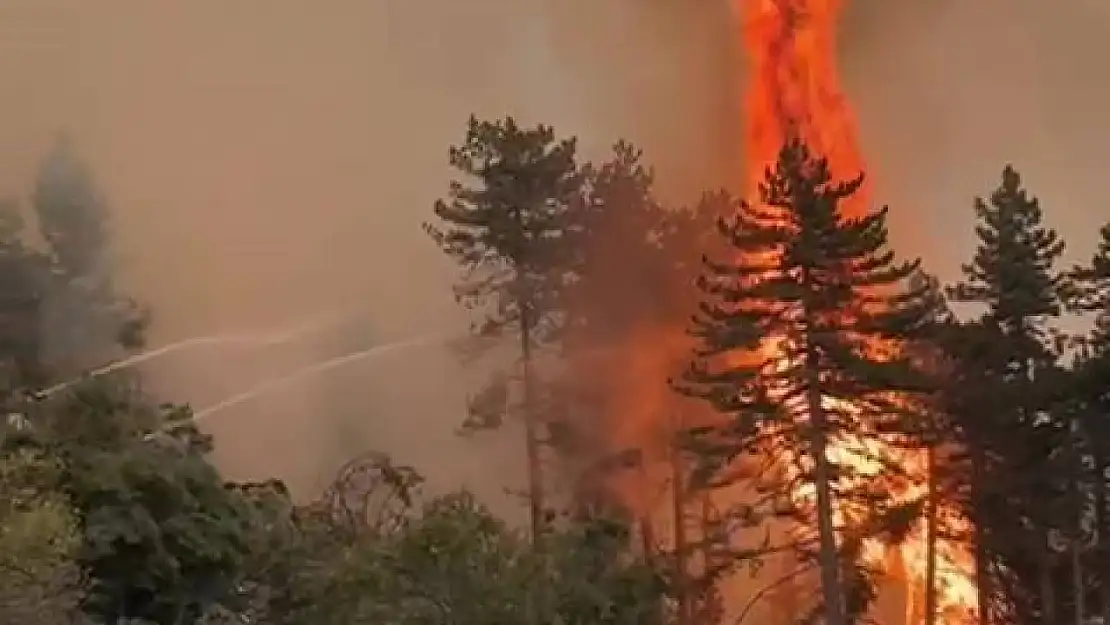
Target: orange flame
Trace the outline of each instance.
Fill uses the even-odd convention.
[[[831,170],[840,176],[853,177],[862,171],[864,163],[859,145],[856,121],[839,86],[840,82],[836,66],[836,26],[844,0],[738,0],[743,21],[743,33],[752,68],[747,97],[748,132],[746,140],[746,156],[749,160],[747,183],[754,192],[762,179],[764,168],[774,162],[783,144],[789,139],[801,139],[816,153],[828,158]],[[867,208],[867,199],[865,194],[857,194],[855,203],[847,209],[858,214]]]
[[[783,144],[790,139],[802,139],[814,153],[827,157],[833,176],[850,180],[865,170],[854,116],[841,89],[836,63],[836,30],[845,0],[734,0],[742,21],[742,32],[752,69],[747,93],[746,176],[744,182],[751,197],[755,197],[766,168],[774,162]],[[965,546],[940,540],[937,546],[937,591],[939,622],[949,623],[961,621],[975,609],[975,591],[972,580],[973,563]],[[892,549],[880,544],[868,545],[868,557],[876,564],[885,564],[892,575],[903,575],[907,589],[906,623],[924,622],[920,604],[926,572],[924,522],[906,542]],[[841,441],[831,454],[839,461],[855,462],[863,475],[879,471],[859,450],[881,447],[884,454],[921,475],[925,465],[921,458],[900,452],[874,441]],[[842,209],[850,216],[857,216],[870,209],[867,185]],[[923,485],[906,484],[895,498],[906,501],[923,496]],[[963,523],[952,510],[941,509],[938,514],[940,525],[950,527]],[[808,498],[809,493],[799,492],[798,498]]]

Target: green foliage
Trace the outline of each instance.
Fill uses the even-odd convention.
[[[963,279],[947,290],[952,301],[979,305],[975,317],[950,327],[945,349],[954,362],[954,376],[945,392],[957,439],[964,452],[965,506],[976,527],[977,582],[994,615],[1017,610],[1048,615],[1055,606],[1026,600],[1041,595],[1052,574],[1049,536],[1063,526],[1072,527],[1078,514],[1067,492],[1075,477],[1076,457],[1062,451],[1068,447],[1067,398],[1071,381],[1059,363],[1063,344],[1055,324],[1077,293],[1071,276],[1057,267],[1066,245],[1056,232],[1045,225],[1041,204],[1022,187],[1020,175],[1009,165],[1003,170],[1000,184],[987,201],[975,199],[978,245],[972,262],[963,266]],[[995,591],[1003,587],[1008,591],[995,597]]]
[[[542,331],[559,311],[563,290],[569,278],[568,271],[573,208],[579,200],[581,177],[576,161],[576,143],[574,139],[558,140],[551,127],[521,128],[512,117],[496,122],[484,122],[471,117],[463,144],[450,148],[450,163],[465,179],[451,182],[449,199],[437,201],[433,211],[443,225],[425,224],[424,228],[442,251],[458,264],[464,273],[455,289],[456,298],[465,307],[484,311],[484,320],[478,328],[481,334],[499,334],[511,325],[534,341],[533,331]]]
[[[451,182],[449,199],[437,201],[433,209],[441,225],[426,223],[423,227],[440,249],[460,266],[463,274],[455,287],[456,300],[468,309],[481,309],[483,320],[475,328],[480,338],[494,338],[514,334],[519,346],[519,372],[495,374],[488,387],[469,403],[464,432],[497,427],[510,412],[519,415],[524,423],[528,465],[528,496],[534,537],[541,534],[547,518],[546,487],[542,449],[545,433],[533,349],[550,341],[565,322],[565,291],[574,278],[576,225],[576,208],[581,208],[582,175],[577,164],[575,139],[557,140],[552,128],[541,125],[531,129],[521,128],[511,117],[493,123],[470,118],[464,144],[450,148],[450,164],[467,180]],[[513,402],[513,388],[519,389],[520,402]]]
[[[1089,343],[1092,352],[1097,356],[1110,357],[1106,353],[1110,348],[1110,222],[1100,229],[1100,236],[1096,251],[1086,266],[1076,268],[1071,274],[1078,282],[1078,299],[1077,306],[1081,311],[1095,314],[1093,331]]]
[[[84,610],[105,619],[140,617],[159,623],[176,623],[202,613],[211,604],[218,603],[227,596],[247,546],[243,504],[227,492],[214,469],[199,458],[169,458],[151,448],[118,456],[109,453],[89,454],[74,464],[70,487],[76,505],[82,511],[84,545],[78,561],[89,571],[91,583]]]
[[[948,290],[952,301],[981,304],[986,307],[981,320],[995,326],[1010,339],[1014,358],[1044,356],[1043,342],[1047,337],[1047,322],[1061,315],[1064,297],[1074,292],[1069,276],[1055,268],[1065,250],[1065,243],[1054,230],[1043,225],[1043,212],[1037,199],[1029,196],[1021,184],[1021,177],[1010,165],[1003,170],[1000,186],[990,195],[989,202],[976,197],[975,210],[978,221],[976,233],[980,241],[972,262],[962,266],[963,280]]]
[[[56,257],[60,269],[73,276],[87,276],[103,271],[104,255],[108,242],[106,227],[107,211],[100,196],[83,164],[77,157],[74,145],[68,137],[63,137],[54,147],[41,166],[35,186],[33,203],[43,237]]]
[[[370,622],[402,623],[409,625],[452,623],[480,625],[484,623],[594,625],[643,625],[657,622],[664,590],[658,576],[643,565],[626,559],[627,543],[621,533],[600,525],[553,531],[542,552],[533,550],[526,534],[510,529],[466,493],[432,500],[401,532],[355,555],[354,583],[362,599],[358,616]]]
[[[422,505],[417,503],[419,476],[375,453],[348,464],[320,500],[303,508],[293,505],[278,484],[245,485],[241,490],[254,506],[252,546],[239,586],[243,591],[237,614],[255,621],[296,625],[365,622],[416,625],[423,623],[470,623],[620,625],[656,624],[665,590],[657,573],[630,555],[627,532],[621,526],[608,523],[575,524],[549,532],[542,551],[535,550],[526,534],[503,523],[466,492],[435,498]]]
[[[1078,283],[1077,309],[1094,316],[1091,330],[1083,341],[1071,374],[1071,382],[1065,389],[1078,443],[1073,446],[1081,457],[1075,459],[1079,469],[1069,481],[1071,494],[1079,499],[1078,507],[1081,512],[1077,526],[1066,537],[1078,541],[1083,548],[1084,573],[1092,586],[1097,586],[1099,611],[1105,618],[1110,616],[1110,541],[1105,540],[1110,534],[1110,223],[1100,228],[1098,244],[1088,263],[1073,270],[1072,275]]]
[[[113,265],[111,261],[107,208],[86,167],[80,159],[72,142],[63,136],[43,162],[34,189],[32,204],[42,238],[46,242],[51,266],[42,283],[43,305],[44,359],[62,375],[73,375],[86,368],[98,366],[115,355],[119,347],[130,349],[141,347],[149,314],[116,291],[112,281]]]
[[[7,449],[0,454],[0,623],[49,623],[66,621],[73,616],[81,591],[81,572],[72,559],[79,546],[78,522],[75,512],[66,497],[56,489],[60,466],[42,454],[29,449]]]
[[[121,618],[139,618],[166,625],[190,621],[229,596],[247,548],[248,506],[236,492],[226,489],[217,471],[200,454],[208,449],[207,440],[182,419],[188,415],[171,407],[152,408],[126,387],[97,382],[77,388],[74,392],[28,408],[32,429],[16,448],[37,450],[60,463],[55,492],[64,494],[78,521],[80,544],[73,557],[89,579],[81,607],[87,615],[104,623]]]
[[[49,263],[46,257],[26,245],[25,227],[17,205],[11,202],[2,202],[0,206],[0,305],[0,388],[7,394],[17,389],[40,384],[46,379],[41,355],[43,335],[42,320],[42,298],[41,285],[48,272]]]

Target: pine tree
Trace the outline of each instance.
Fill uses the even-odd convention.
[[[467,181],[452,181],[448,199],[437,201],[433,210],[441,225],[425,224],[425,229],[442,251],[460,266],[463,274],[455,289],[456,298],[465,308],[479,311],[483,318],[475,327],[482,337],[515,334],[519,345],[521,369],[521,407],[525,428],[532,527],[536,538],[542,533],[546,515],[541,455],[542,425],[539,413],[533,350],[550,337],[562,321],[564,290],[573,276],[574,258],[569,242],[574,236],[574,212],[580,201],[581,173],[576,160],[576,140],[559,140],[550,126],[523,128],[511,117],[491,123],[471,117],[463,144],[450,148],[450,163]],[[504,405],[508,393],[504,384],[494,384],[485,391]]]
[[[689,298],[676,296],[677,286],[691,284],[696,275],[684,265],[689,251],[678,247],[696,226],[692,211],[665,208],[655,197],[653,171],[643,163],[643,153],[628,142],[617,142],[609,159],[599,164],[589,163],[583,169],[584,198],[576,220],[580,227],[571,243],[576,255],[575,279],[566,292],[566,315],[558,337],[565,365],[559,384],[566,424],[557,437],[564,452],[586,463],[583,495],[588,501],[606,497],[604,479],[597,479],[597,466],[618,469],[626,463],[610,462],[622,454],[629,456],[636,450],[609,449],[598,434],[612,427],[598,424],[615,415],[614,405],[627,398],[630,372],[629,361],[641,353],[644,335],[662,342],[675,335],[683,336]],[[671,398],[664,385],[660,399],[651,402],[650,413],[636,418],[663,425],[673,411],[666,403]]]
[[[564,365],[551,391],[558,399],[553,421],[555,445],[567,461],[578,466],[571,471],[581,474],[575,486],[578,505],[610,507],[616,503],[608,489],[607,474],[625,469],[636,450],[610,449],[599,434],[608,428],[601,424],[612,409],[611,403],[620,393],[621,376],[628,372],[627,347],[643,329],[659,326],[660,310],[668,301],[663,290],[668,278],[665,253],[658,242],[666,210],[654,199],[654,173],[642,162],[642,152],[623,140],[615,145],[609,159],[600,163],[587,163],[582,169],[583,198],[574,219],[578,227],[567,244],[574,254],[575,276],[564,292],[564,316],[556,337]]]
[[[64,136],[54,147],[42,164],[35,184],[32,202],[41,236],[47,244],[52,267],[44,287],[44,359],[61,375],[68,376],[113,358],[117,349],[141,347],[148,315],[133,302],[120,294],[113,283],[114,267],[110,257],[110,234],[108,228],[108,210],[86,166],[79,157],[72,141]]]
[[[961,339],[948,346],[964,370],[976,378],[976,384],[960,389],[962,409],[957,416],[970,461],[970,509],[977,535],[975,539],[981,624],[985,625],[997,621],[995,598],[999,589],[1002,551],[1020,543],[1033,553],[1040,578],[1027,593],[1041,596],[1038,610],[1044,623],[1052,622],[1055,604],[1050,572],[1054,566],[1048,538],[1053,522],[1046,501],[1060,502],[1055,497],[1060,486],[1046,469],[1048,459],[1058,455],[1063,427],[1051,413],[1053,388],[1058,382],[1058,354],[1053,323],[1062,313],[1071,285],[1067,275],[1056,268],[1066,245],[1056,232],[1043,224],[1043,212],[1037,199],[1028,195],[1017,172],[1010,165],[1003,169],[1001,183],[988,200],[975,199],[979,244],[972,262],[962,266],[963,279],[947,290],[953,301],[979,305],[980,315],[963,326]],[[1007,568],[1020,568],[1014,561]],[[1011,559],[1028,556],[1011,554]]]
[[[2,202],[0,206],[0,294],[0,389],[6,400],[15,399],[16,392],[32,388],[47,381],[47,375],[43,360],[42,285],[50,267],[49,259],[26,244],[24,223],[17,205],[13,202]]]
[[[1067,247],[1056,231],[1043,225],[1043,211],[1037,198],[1029,196],[1021,184],[1020,175],[1010,165],[1003,169],[1001,185],[992,193],[989,203],[980,198],[975,199],[976,229],[979,245],[972,261],[960,267],[964,279],[948,289],[952,301],[978,304],[985,308],[980,320],[999,330],[1011,343],[1010,358],[1017,373],[1029,373],[1031,368],[1047,359],[1054,360],[1048,347],[1052,333],[1051,322],[1063,313],[1065,296],[1071,292],[1069,277],[1055,267]]]
[[[924,291],[926,301],[932,301],[931,331],[908,349],[917,359],[921,369],[930,376],[935,392],[922,399],[927,403],[920,407],[921,419],[906,428],[903,442],[909,444],[911,450],[925,452],[925,492],[923,504],[925,552],[925,562],[923,614],[924,625],[935,625],[939,617],[938,546],[941,539],[958,540],[966,537],[955,535],[959,529],[947,522],[941,512],[942,502],[951,501],[959,485],[952,478],[948,452],[953,446],[952,427],[946,408],[943,382],[952,374],[952,367],[944,353],[944,341],[955,320],[938,279],[923,272],[911,279],[911,285]]]
[[[1086,266],[1076,268],[1072,273],[1078,284],[1077,292],[1079,296],[1077,306],[1082,311],[1094,314],[1094,328],[1088,341],[1093,357],[1110,357],[1110,322],[1110,222],[1100,229],[1096,251]]]
[[[565,362],[561,391],[567,401],[563,413],[568,426],[562,433],[564,455],[579,473],[575,495],[586,503],[611,507],[636,488],[625,485],[619,493],[613,492],[613,482],[632,472],[641,476],[645,457],[671,465],[670,504],[673,534],[660,540],[672,546],[676,611],[680,623],[697,622],[696,617],[710,609],[713,586],[705,577],[703,564],[697,556],[697,511],[703,506],[689,504],[701,495],[684,489],[688,469],[684,451],[671,439],[688,419],[689,401],[653,384],[681,372],[688,349],[679,345],[689,340],[685,333],[689,302],[698,295],[693,285],[700,268],[698,252],[709,249],[707,239],[715,239],[720,194],[708,194],[693,207],[666,207],[656,198],[653,169],[644,164],[642,151],[624,140],[615,144],[608,160],[584,167],[585,199],[580,221],[582,228],[575,244],[581,259],[575,282],[569,292],[566,324],[562,338]],[[647,443],[605,437],[623,426],[614,420],[633,419],[653,434]],[[643,536],[654,536],[652,518],[656,510],[635,509]]]
[[[1080,528],[1092,532],[1096,542],[1087,550],[1089,563],[1085,571],[1090,580],[1089,585],[1097,588],[1099,613],[1104,622],[1110,622],[1110,542],[1105,537],[1110,535],[1110,429],[1110,349],[1110,222],[1101,228],[1096,251],[1085,266],[1075,268],[1072,273],[1079,285],[1077,306],[1079,310],[1093,315],[1093,326],[1083,345],[1075,366],[1073,394],[1081,437],[1087,457],[1083,459],[1085,474],[1084,484],[1090,485],[1091,504],[1094,514],[1089,526]]]
[[[654,325],[659,323],[662,308],[670,304],[664,296],[668,260],[661,242],[668,212],[654,196],[654,173],[643,161],[643,152],[627,142],[621,141],[614,145],[611,157],[600,164],[590,163],[583,168],[583,186],[585,197],[579,219],[582,228],[575,242],[580,259],[580,274],[568,296],[568,310],[566,348],[571,351],[596,350],[599,345],[620,344],[637,325]]]
[[[693,363],[678,385],[680,391],[705,399],[726,419],[723,424],[688,432],[704,465],[703,473],[725,483],[745,457],[768,457],[781,468],[784,459],[775,452],[786,450],[796,476],[756,476],[770,492],[762,511],[748,505],[741,513],[750,519],[773,513],[772,503],[793,502],[801,485],[815,492],[816,507],[800,506],[817,521],[817,552],[804,543],[802,556],[817,560],[824,599],[822,609],[826,625],[842,625],[859,617],[869,600],[866,576],[848,562],[865,526],[887,527],[877,519],[896,516],[895,506],[875,489],[875,475],[860,473],[844,455],[830,455],[831,448],[892,427],[905,416],[894,395],[922,392],[921,378],[913,362],[896,347],[927,327],[931,308],[926,287],[910,288],[908,281],[918,270],[918,262],[899,262],[888,247],[885,208],[854,220],[842,216],[837,208],[861,187],[862,175],[846,182],[833,182],[826,160],[812,156],[803,143],[787,144],[761,186],[759,204],[738,203],[733,216],[720,222],[719,230],[731,247],[728,261],[706,260],[706,272],[699,282],[705,296],[693,332],[702,341]]]

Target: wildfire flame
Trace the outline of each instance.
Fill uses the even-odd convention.
[[[795,138],[804,140],[812,151],[827,158],[834,175],[853,177],[863,170],[864,162],[858,140],[856,121],[842,92],[836,64],[836,26],[844,4],[843,0],[737,0],[742,21],[743,35],[752,70],[747,91],[747,127],[746,148],[748,189],[756,191],[766,166],[773,163],[786,140]],[[850,213],[860,213],[867,208],[866,192],[856,194],[854,203],[846,208]]]
[[[865,170],[855,118],[842,90],[836,65],[836,30],[845,0],[735,0],[751,70],[747,94],[746,172],[744,181],[750,197],[755,197],[766,167],[774,162],[786,139],[803,139],[814,153],[827,157],[833,176],[849,180]],[[938,623],[962,622],[976,609],[976,593],[972,580],[973,562],[966,545],[938,538],[936,568]],[[925,622],[922,606],[927,567],[924,520],[901,545],[869,544],[865,553],[871,564],[881,566],[906,584],[906,624]],[[877,463],[859,451],[865,447],[895,461],[912,474],[924,475],[925,463],[920,455],[897,451],[892,446],[870,441],[841,441],[831,453],[837,461],[854,463],[863,475],[881,472]],[[867,184],[843,209],[848,216],[858,216],[870,207]],[[939,526],[959,530],[964,522],[956,512],[941,505],[937,512]],[[924,479],[903,485],[895,498],[906,502],[924,496]],[[798,499],[809,499],[810,493],[798,492]]]

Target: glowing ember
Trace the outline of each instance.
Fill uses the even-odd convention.
[[[747,93],[746,180],[748,197],[758,197],[757,188],[767,166],[774,162],[786,139],[797,138],[804,140],[814,152],[827,158],[834,176],[848,180],[865,170],[858,139],[855,120],[840,87],[835,62],[837,22],[844,5],[844,0],[736,0],[752,71]],[[966,547],[943,539],[938,540],[936,561],[938,622],[947,623],[963,622],[975,609],[976,595],[972,581],[973,562]],[[891,563],[900,561],[907,588],[906,623],[919,623],[925,619],[919,602],[923,596],[927,568],[924,521],[901,546],[891,547],[877,543],[867,545],[866,558],[896,575]],[[924,458],[898,451],[877,441],[866,441],[867,448],[895,461],[922,480],[902,485],[902,492],[894,493],[898,501],[910,501],[924,496]],[[863,441],[839,441],[834,453],[837,461],[854,463],[863,475],[880,473],[879,463],[858,452],[865,448]],[[964,522],[955,512],[940,505],[937,525],[950,531],[961,530]],[[869,202],[866,186],[843,210],[854,216],[866,210]],[[799,501],[809,500],[809,493],[798,492]]]

